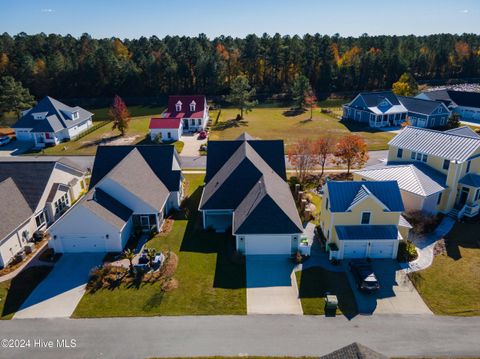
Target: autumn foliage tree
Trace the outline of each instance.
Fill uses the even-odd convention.
[[[314,152],[314,147],[313,142],[306,138],[304,138],[299,140],[293,145],[289,148],[288,153],[288,159],[291,165],[295,168],[297,177],[299,182],[302,183],[305,181],[306,177],[317,164],[318,163],[318,159]]]
[[[412,75],[408,73],[404,73],[397,82],[393,83],[392,87],[392,91],[396,94],[402,96],[413,96],[417,94],[418,92],[418,85]]]
[[[313,152],[317,159],[317,163],[321,166],[321,171],[320,178],[324,175],[325,166],[329,157],[333,154],[335,145],[334,139],[331,136],[327,135],[318,138],[313,145]]]
[[[360,136],[354,135],[346,135],[336,144],[335,155],[337,164],[342,164],[347,166],[347,174],[349,174],[352,167],[355,166],[360,166],[366,163],[369,157],[368,155],[366,143],[364,141]]]
[[[131,116],[126,105],[120,96],[116,95],[112,106],[109,111],[109,114],[113,123],[112,130],[116,129],[121,133],[121,137],[125,135],[125,133],[128,129],[131,118]]]

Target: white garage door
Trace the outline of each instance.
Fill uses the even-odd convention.
[[[369,257],[372,258],[392,258],[394,251],[394,247],[395,243],[393,242],[381,243],[376,243],[372,241],[371,244]]]
[[[274,236],[276,235],[267,236],[263,236],[246,236],[244,240],[245,240],[245,255],[289,255],[291,254],[291,236]]]
[[[64,253],[71,253],[94,252],[106,252],[105,238],[101,235],[69,235],[67,236],[61,236],[61,245]]]
[[[366,257],[367,247],[367,242],[365,241],[353,241],[349,242],[345,241],[344,246],[344,253],[343,257],[346,258],[364,258]]]

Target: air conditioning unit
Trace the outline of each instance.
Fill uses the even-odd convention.
[[[28,243],[24,246],[24,250],[26,254],[28,254],[32,253],[35,249],[35,244],[33,243]]]

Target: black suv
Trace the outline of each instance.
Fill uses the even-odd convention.
[[[377,291],[380,287],[379,283],[371,266],[368,262],[364,261],[352,261],[348,264],[354,276],[357,283],[357,288],[361,291],[371,293]]]

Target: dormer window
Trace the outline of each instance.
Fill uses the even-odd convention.
[[[78,110],[76,113],[75,111],[72,115],[72,119],[75,120],[79,118],[79,115]]]
[[[190,104],[190,111],[193,112],[195,111],[196,106],[196,102],[194,101],[193,100]]]
[[[43,120],[45,119],[47,114],[46,112],[41,112],[43,113],[33,113],[32,115],[35,120]]]
[[[182,102],[180,101],[178,101],[175,106],[176,107],[176,111],[179,112],[182,110]]]

